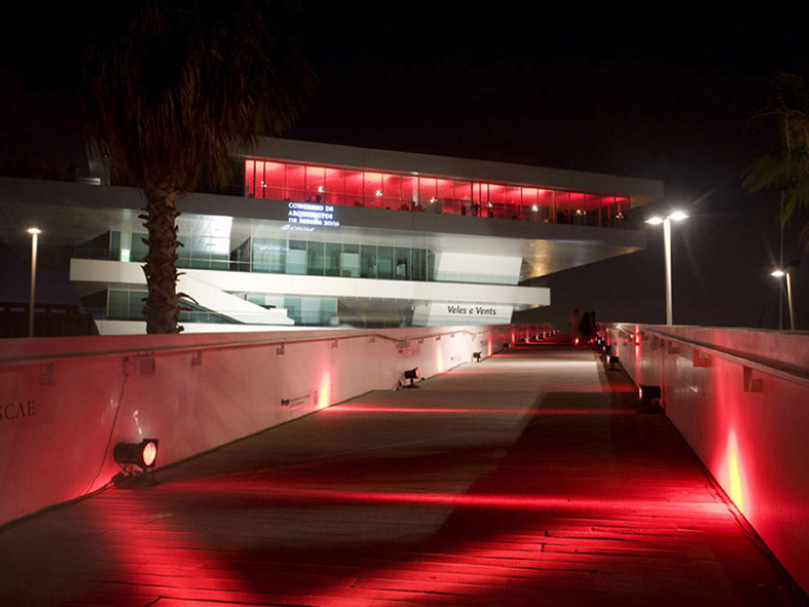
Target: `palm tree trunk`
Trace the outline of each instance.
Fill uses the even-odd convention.
[[[147,189],[146,194],[148,200],[145,214],[141,216],[148,231],[148,238],[143,240],[148,247],[148,251],[143,268],[147,281],[148,293],[143,312],[147,322],[147,334],[157,334],[178,333],[183,330],[178,323],[179,309],[176,289],[178,273],[176,267],[178,256],[176,250],[182,244],[177,241],[177,229],[175,221],[179,214],[176,210],[175,203],[181,192],[176,188],[163,183],[159,188]]]

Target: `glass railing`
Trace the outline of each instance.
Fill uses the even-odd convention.
[[[516,285],[514,276],[468,272],[440,272],[437,278],[427,276],[428,272],[424,271],[406,273],[402,275],[393,272],[388,276],[372,275],[356,268],[350,268],[343,271],[333,268],[315,268],[299,263],[287,263],[281,268],[268,268],[265,263],[260,264],[247,261],[228,261],[217,259],[184,259],[177,260],[177,269],[198,269],[287,275],[330,276],[349,278],[359,278],[402,281],[488,284],[495,285]],[[121,261],[109,250],[82,247],[74,249],[74,258],[96,260]],[[144,259],[130,258],[129,261],[135,263],[143,263]]]

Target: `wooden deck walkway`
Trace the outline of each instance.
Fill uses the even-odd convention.
[[[634,389],[620,372],[605,372],[591,351],[527,349],[510,351],[477,364],[466,364],[413,390],[375,392],[239,442],[180,465],[158,471],[156,487],[114,490],[0,530],[0,605],[211,607],[250,605],[358,607],[597,605],[722,605],[807,605],[805,598],[755,540],[663,416],[638,413]]]

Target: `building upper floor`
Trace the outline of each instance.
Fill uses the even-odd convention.
[[[249,198],[302,202],[312,206],[302,210],[329,214],[325,207],[346,206],[492,219],[497,218],[539,223],[554,223],[615,228],[627,226],[632,208],[663,197],[663,184],[657,181],[491,162],[277,139],[262,139],[250,148],[238,150],[235,155],[243,160],[245,196]]]

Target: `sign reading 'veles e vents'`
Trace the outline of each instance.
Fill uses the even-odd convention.
[[[296,223],[308,225],[332,227],[338,227],[341,223],[334,218],[334,206],[317,203],[303,202],[288,202],[288,222],[292,224]]]
[[[478,304],[439,302],[416,304],[413,309],[413,324],[417,326],[440,326],[450,324],[472,324],[476,325],[505,324],[511,322],[513,306],[496,304]]]

